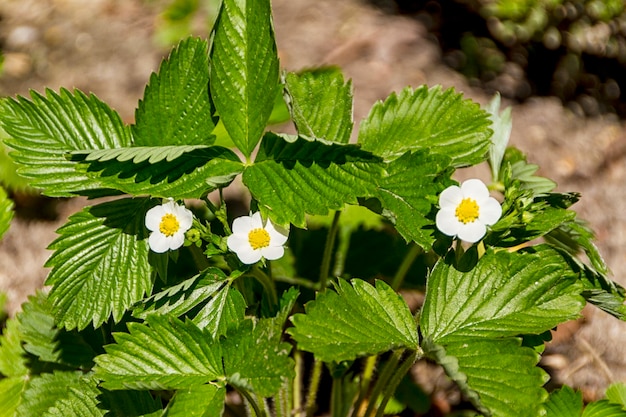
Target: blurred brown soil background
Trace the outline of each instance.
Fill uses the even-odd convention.
[[[94,93],[119,112],[127,123],[133,122],[135,107],[149,78],[169,48],[157,45],[154,39],[159,26],[159,2],[134,0],[0,0],[0,40],[5,56],[4,73],[0,78],[0,95],[28,94],[28,90],[75,88]],[[408,85],[416,87],[424,84],[455,88],[467,97],[485,105],[491,95],[471,85],[463,77],[442,63],[442,53],[436,41],[418,19],[387,12],[365,0],[273,0],[276,36],[282,67],[291,70],[324,65],[338,65],[354,82],[356,128],[373,103]],[[626,134],[624,122],[611,115],[583,118],[572,113],[556,98],[534,97],[520,104],[504,100],[504,105],[513,107],[513,128],[511,143],[527,153],[530,162],[540,165],[539,174],[557,181],[559,191],[579,191],[583,199],[574,206],[580,217],[588,221],[597,234],[597,244],[614,274],[613,279],[626,286],[622,272],[626,267],[626,218],[623,207],[626,202]],[[598,398],[610,382],[626,380],[626,325],[592,307],[586,309],[584,318],[561,328],[543,361],[557,383],[565,382],[581,389],[588,400]],[[42,266],[50,254],[45,248],[55,237],[55,230],[85,202],[83,200],[56,202],[58,215],[52,220],[18,214],[0,246],[0,291],[7,293],[9,314],[14,314],[27,296],[42,286],[47,272]],[[198,35],[207,36],[205,20],[200,16],[195,27]],[[487,169],[477,170],[460,176],[477,175],[487,179]]]

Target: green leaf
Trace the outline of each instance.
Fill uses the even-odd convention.
[[[54,406],[47,410],[42,417],[61,417],[70,416],[93,417],[105,417],[107,411],[98,407],[99,403],[96,397],[102,394],[98,389],[95,381],[82,379],[77,386],[66,391],[66,395],[54,404]]]
[[[171,51],[169,58],[161,63],[158,74],[153,73],[135,115],[136,123],[133,129],[134,145],[141,146],[182,145],[211,145],[215,139],[211,134],[216,124],[212,117],[214,110],[208,92],[209,77],[208,46],[207,41],[195,38],[189,38],[180,42],[178,46]]]
[[[300,135],[323,139],[331,142],[342,143],[348,143],[353,128],[352,114],[353,110],[352,89],[351,81],[345,82],[340,69],[336,68],[321,68],[302,72],[298,74],[289,72],[285,76],[287,99],[294,122]]]
[[[145,213],[153,203],[150,199],[134,199],[126,198],[86,208],[70,217],[68,223],[58,230],[59,236],[50,246],[54,253],[45,265],[52,268],[45,284],[53,286],[49,295],[58,324],[68,329],[77,328],[81,329],[91,323],[97,328],[112,315],[115,322],[119,321],[130,306],[143,298],[145,293],[150,291],[153,285],[148,260],[148,244],[144,241],[146,234],[144,223]]]
[[[222,415],[226,393],[226,388],[220,384],[206,384],[178,390],[163,414],[163,417],[214,417]]]
[[[246,305],[243,295],[236,289],[229,286],[225,286],[204,306],[192,320],[198,327],[208,330],[212,336],[216,339],[227,334],[230,329],[238,326],[244,320]]]
[[[489,163],[491,170],[493,182],[499,181],[500,168],[510,136],[512,128],[511,107],[508,107],[500,113],[500,95],[498,92],[490,102],[486,109],[489,112],[492,123],[492,128],[494,132],[491,138],[491,144],[489,150]]]
[[[487,114],[475,103],[470,100],[466,100],[452,89],[442,91],[439,86],[428,89],[425,85],[415,90],[406,87],[399,95],[393,93],[383,102],[376,103],[372,108],[368,117],[361,122],[359,134],[359,142],[365,149],[390,161],[409,151],[428,150],[432,153],[446,155],[451,158],[453,166],[457,167],[476,164],[484,160],[489,146],[492,132],[489,128],[490,122]]]
[[[40,416],[50,408],[54,406],[56,402],[66,397],[68,390],[79,387],[79,383],[81,375],[81,372],[57,372],[42,374],[38,376],[32,376],[22,394],[22,399],[16,410],[16,417],[25,417]]]
[[[282,332],[276,332],[273,319],[263,319],[255,324],[250,320],[244,321],[238,328],[227,334],[226,338],[222,340],[223,360],[227,380],[231,385],[244,388],[264,397],[269,397],[275,395],[281,387],[284,380],[295,376],[295,365],[289,355],[291,348],[290,344],[281,342]]]
[[[214,189],[228,185],[244,168],[236,154],[226,148],[195,145],[196,146],[134,147],[92,152],[76,152],[72,156],[94,176],[98,176],[102,186],[135,195],[149,195],[156,197],[181,199],[186,198],[200,198]]]
[[[31,194],[38,192],[34,188],[30,187],[27,180],[21,176],[17,174],[17,166],[9,154],[10,149],[3,143],[8,137],[7,133],[0,127],[0,183],[5,189],[13,191],[19,191],[20,193]],[[0,115],[0,124],[2,119]]]
[[[375,191],[375,184],[383,173],[383,165],[377,158],[353,145],[332,144],[324,141],[313,141],[302,138],[284,138],[269,132],[263,139],[254,164],[247,166],[243,174],[243,181],[257,201],[263,214],[270,217],[276,224],[285,225],[291,223],[298,227],[306,227],[305,214],[326,214],[329,209],[341,209],[346,203],[358,204],[357,197],[372,195]]]
[[[205,303],[219,294],[222,289],[229,286],[228,277],[218,268],[211,267],[201,273],[174,286],[168,288],[152,296],[144,301],[134,309],[133,316],[144,319],[149,315],[155,313],[160,315],[169,314],[179,317],[196,307]]]
[[[15,412],[21,401],[23,393],[27,385],[28,379],[24,376],[16,376],[7,378],[0,379],[0,417],[15,417]]]
[[[22,347],[22,342],[20,332],[20,325],[18,319],[10,319],[6,321],[6,326],[3,330],[0,340],[0,374],[9,377],[17,377],[29,374],[26,364],[26,353]]]
[[[546,417],[576,417],[581,415],[583,408],[582,394],[568,386],[563,386],[563,387],[551,393],[549,399],[544,405],[546,412]]]
[[[130,130],[123,123],[118,114],[93,95],[88,96],[77,90],[73,92],[63,89],[58,94],[48,89],[45,96],[31,91],[31,100],[21,97],[3,100],[0,110],[0,123],[11,137],[6,139],[6,143],[15,150],[11,155],[19,166],[21,175],[29,179],[32,186],[41,188],[43,193],[50,196],[68,197],[86,190],[93,190],[104,188],[98,178],[65,157],[67,153],[77,150],[120,148],[131,144]]]
[[[129,333],[114,333],[116,343],[105,347],[107,353],[96,357],[96,376],[103,380],[101,386],[107,389],[173,389],[186,388],[214,381],[223,375],[221,352],[220,344],[214,343],[208,332],[200,329],[191,322],[183,322],[176,318],[169,316],[149,315],[146,320],[149,326],[137,323],[128,323]]]
[[[296,314],[291,319],[295,327],[288,330],[298,344],[299,349],[312,352],[318,358],[326,362],[338,362],[381,353],[389,350],[401,348],[416,349],[419,343],[416,324],[406,303],[394,290],[382,281],[377,281],[375,287],[361,280],[355,279],[350,283],[340,279],[336,287],[337,292],[329,291],[318,294],[316,300],[305,304],[306,314]]]
[[[36,295],[30,296],[28,302],[22,304],[22,310],[17,316],[20,326],[20,332],[23,342],[24,350],[37,357],[39,361],[64,365],[73,369],[77,368],[88,369],[93,365],[94,350],[86,341],[83,334],[76,331],[67,331],[56,327],[52,309],[45,294],[39,290]]]
[[[211,74],[210,87],[213,100],[223,123],[232,140],[245,156],[249,157],[252,151],[260,140],[273,107],[278,88],[279,66],[271,19],[271,9],[269,0],[223,0],[222,5],[214,31],[211,55]]]
[[[161,404],[161,398],[152,396],[149,391],[125,390],[107,391],[101,389],[102,393],[98,398],[101,402],[100,407],[109,411],[105,417],[124,417],[131,416],[154,417],[161,417],[163,413],[163,408]]]
[[[626,416],[626,412],[620,405],[616,404],[612,404],[605,400],[601,400],[588,404],[583,413],[581,417],[622,417]]]
[[[11,199],[7,195],[4,189],[0,186],[0,239],[9,228],[11,221],[13,217],[13,203]]]
[[[470,400],[476,405],[480,412],[488,416],[501,416],[534,417],[540,415],[541,404],[547,397],[547,393],[542,387],[549,378],[543,370],[535,366],[540,357],[533,349],[521,347],[521,338],[487,339],[470,336],[463,339],[448,343],[444,350],[441,346],[435,346],[428,338],[423,344],[426,355],[441,364],[450,378],[454,380]]]
[[[622,382],[615,382],[610,385],[606,390],[605,395],[608,401],[612,403],[621,405],[626,411],[626,384]]]
[[[421,329],[424,336],[432,339],[435,343],[442,344],[455,340],[463,340],[467,337],[487,337],[491,338],[513,336],[521,334],[538,334],[550,329],[563,322],[577,317],[585,304],[580,294],[582,289],[568,265],[558,252],[540,244],[531,253],[487,252],[469,272],[461,272],[449,264],[449,260],[440,260],[436,265],[428,281],[426,297],[421,316]]]

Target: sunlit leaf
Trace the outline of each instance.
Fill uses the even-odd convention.
[[[16,410],[15,417],[24,417],[41,416],[58,401],[66,397],[69,389],[80,387],[81,372],[54,372],[31,377],[27,384],[26,388],[22,393],[21,401]]]

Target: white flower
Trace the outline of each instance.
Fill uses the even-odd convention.
[[[186,231],[190,230],[192,223],[192,212],[183,206],[175,203],[172,198],[163,205],[156,206],[147,211],[145,221],[146,227],[152,232],[149,237],[148,242],[152,251],[159,253],[163,253],[169,250],[173,250],[177,249],[183,245]]]
[[[501,207],[498,201],[489,195],[489,191],[483,182],[477,179],[471,179],[462,183],[461,187],[451,186],[445,189],[439,196],[440,209],[436,217],[436,226],[443,233],[449,236],[455,236],[464,241],[472,243],[477,242],[486,234],[486,227],[495,224],[499,219],[502,213]]]
[[[236,253],[240,260],[246,264],[253,264],[257,262],[262,258],[273,260],[281,258],[284,253],[284,245],[288,238],[288,231],[274,226],[272,222],[268,220],[264,226],[260,211],[248,216],[237,217],[233,222],[232,229],[233,234],[228,237],[227,241],[227,245],[230,250]]]

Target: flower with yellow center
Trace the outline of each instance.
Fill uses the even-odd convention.
[[[234,220],[232,226],[232,233],[227,240],[227,245],[230,250],[236,253],[241,262],[248,264],[253,264],[257,262],[262,258],[273,260],[281,258],[284,253],[284,245],[288,238],[288,231],[276,226],[269,220],[264,224],[259,211],[251,215],[239,217]]]
[[[489,195],[489,191],[483,182],[477,179],[471,179],[464,182],[460,186],[452,186],[447,188],[440,194],[439,201],[440,209],[436,217],[436,226],[443,233],[449,236],[455,236],[464,241],[472,243],[477,242],[484,237],[488,226],[495,224],[500,218],[502,210],[499,202]]]
[[[147,211],[145,219],[145,225],[151,232],[148,241],[151,250],[158,253],[163,253],[169,250],[175,250],[179,248],[184,244],[185,234],[191,227],[193,217],[191,212],[183,206],[175,203],[171,198],[166,203],[162,205],[156,206]]]

